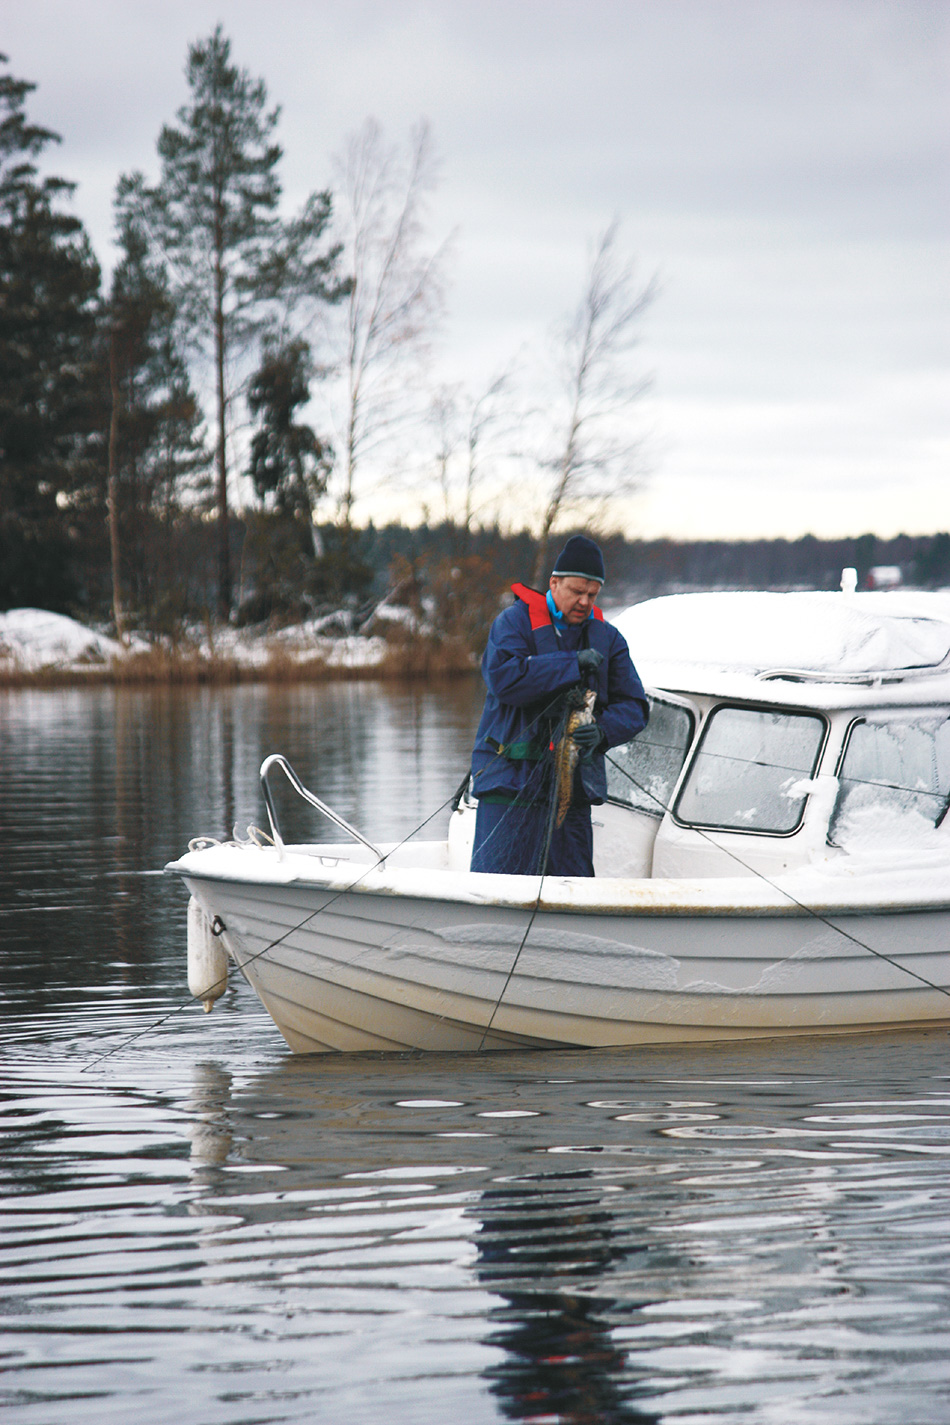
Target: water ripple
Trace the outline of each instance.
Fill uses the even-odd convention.
[[[134,694],[111,690],[0,698],[0,719],[19,747],[8,821],[0,830],[7,879],[0,888],[4,1036],[0,1091],[0,1302],[4,1323],[0,1403],[23,1425],[247,1425],[258,1422],[560,1421],[563,1425],[663,1421],[684,1425],[950,1425],[949,1087],[946,1031],[628,1052],[291,1059],[246,985],[233,986],[210,1016],[184,1008],[184,904],[177,885],[151,874],[195,832],[257,817],[256,764],[277,745],[359,825],[373,806],[396,836],[438,782],[454,787],[472,730],[458,690],[437,697],[410,690],[310,689]],[[335,763],[322,762],[314,727],[346,725],[350,741]],[[412,766],[387,801],[385,771],[397,742]],[[432,730],[417,756],[405,726]]]

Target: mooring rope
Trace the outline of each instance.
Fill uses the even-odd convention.
[[[950,999],[950,989],[940,985],[865,942],[792,894],[756,867],[747,862],[737,853],[718,841],[702,828],[691,827],[716,849],[723,852],[749,873],[753,874],[805,913],[858,946],[929,988]],[[539,889],[526,928],[478,1046],[481,1051],[503,1000],[540,908],[552,832],[554,799],[552,792],[552,809],[544,851]],[[663,814],[671,813],[671,808],[633,776],[627,768],[605,753],[607,762],[625,776],[642,793],[653,801]],[[755,758],[734,758],[748,765],[761,765]],[[802,773],[800,768],[781,769],[786,770]],[[889,784],[869,783],[876,786]]]
[[[742,867],[744,871],[757,877],[804,913],[864,950],[938,993],[950,999],[950,989],[940,985],[865,942],[806,903],[701,828],[692,827],[699,835]],[[328,899],[296,924],[240,964],[241,971],[297,933],[320,914],[358,886],[362,880],[395,854],[449,806],[456,810],[467,788],[477,781],[480,772],[464,780],[456,790],[398,843],[368,866],[348,885],[331,894]],[[481,1052],[506,994],[540,908],[551,845],[557,803],[551,778],[551,796],[547,828],[541,856],[538,891],[519,945],[480,1040],[477,1052]],[[148,1025],[132,1034],[111,1049],[93,1058],[78,1071],[83,1073],[150,1033],[184,1010],[208,997],[208,991],[227,984],[227,974],[207,987],[203,995],[192,995]],[[671,813],[671,807],[635,778],[628,769],[607,754],[605,759],[664,814]],[[563,698],[559,694],[524,728],[527,735],[545,718],[549,718]],[[501,830],[513,806],[506,810],[484,844]],[[537,767],[538,783],[547,775],[548,762],[542,758]],[[733,758],[749,765],[759,765],[757,758]],[[891,784],[868,781],[870,785],[887,787]]]
[[[790,892],[759,869],[746,861],[734,851],[713,838],[708,832],[698,827],[690,827],[715,847],[728,856],[749,872],[756,876],[805,913],[851,941],[856,945],[890,964],[895,968],[919,981],[926,986],[950,998],[950,990],[937,984],[864,942],[850,932],[842,928]],[[607,755],[606,759],[666,814],[671,812],[671,808],[641,783],[621,764]]]
[[[550,800],[545,838],[540,859],[540,877],[537,896],[519,946],[481,1038],[477,1052],[481,1052],[483,1048],[527,940],[540,906],[554,828],[558,802],[556,778],[550,777]],[[553,747],[564,734],[571,708],[565,707],[561,722],[552,741]],[[485,845],[491,838],[486,838]],[[503,817],[498,825],[502,825]]]
[[[341,898],[351,892],[362,880],[395,854],[449,806],[456,810],[468,784],[476,782],[479,772],[470,779],[465,777],[456,791],[388,851],[366,867],[350,884],[331,894],[327,900],[280,936],[246,959],[238,967],[243,973],[246,966],[252,964],[301,930],[311,921]],[[227,973],[208,986],[202,995],[192,995],[143,1028],[128,1036],[117,1045],[89,1060],[78,1072],[83,1073],[119,1052],[132,1043],[157,1029],[184,1010],[207,999],[210,992],[227,985],[228,977]],[[561,700],[559,695],[541,710],[526,726],[525,733],[530,734],[546,718],[550,716]],[[213,838],[197,838],[217,845]],[[550,832],[544,855],[546,861],[550,838]],[[500,819],[499,827],[507,815],[507,810]],[[509,977],[518,961],[516,956]]]
[[[327,900],[280,936],[242,962],[238,967],[243,972],[246,966],[254,963],[300,930],[339,899],[350,892],[367,876],[400,850],[407,842],[450,805],[454,797],[454,793],[385,854],[364,868],[359,875],[348,885],[331,894]],[[152,1023],[129,1036],[111,1049],[91,1059],[78,1072],[83,1073],[120,1051],[136,1040],[153,1031],[184,1010],[209,997],[209,992],[227,985],[228,978],[226,974],[208,986],[201,995],[191,995]]]

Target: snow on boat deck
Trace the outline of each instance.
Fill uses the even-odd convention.
[[[835,914],[938,909],[950,905],[950,853],[943,851],[895,853],[833,857],[786,875],[674,879],[581,878],[545,876],[539,909],[569,913],[619,915],[767,915]],[[332,891],[480,905],[532,909],[538,901],[538,877],[485,874],[400,863],[400,854],[379,866],[344,847],[330,846],[287,850],[282,858],[274,849],[228,844],[188,853],[165,868],[194,880],[236,881],[261,885],[292,885]],[[443,844],[433,843],[433,859]]]

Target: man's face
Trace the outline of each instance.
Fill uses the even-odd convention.
[[[581,624],[588,618],[602,586],[595,580],[589,580],[575,576],[551,576],[549,587],[558,610],[562,613],[569,624]]]

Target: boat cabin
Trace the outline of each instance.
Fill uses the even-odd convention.
[[[633,742],[607,752],[608,801],[593,809],[595,870],[599,877],[692,878],[769,875],[848,855],[950,849],[950,827],[944,819],[950,799],[950,594],[870,593],[719,593],[670,596],[634,606],[613,620],[626,638],[652,702],[649,726]],[[451,868],[466,869],[474,827],[474,801],[454,816],[449,836]]]

